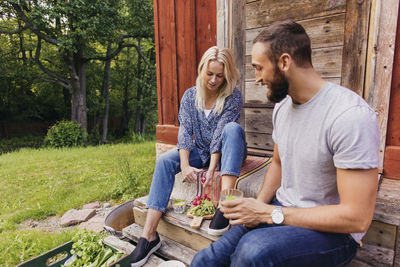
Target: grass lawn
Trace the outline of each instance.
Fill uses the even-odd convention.
[[[70,239],[73,233],[69,232],[64,232],[52,234],[38,231],[18,231],[18,224],[27,219],[43,219],[52,215],[60,215],[72,208],[79,208],[84,204],[93,201],[112,201],[119,203],[148,193],[155,162],[155,142],[147,142],[138,144],[124,144],[110,145],[82,148],[54,149],[23,149],[17,152],[0,155],[0,266],[12,266],[61,244]]]

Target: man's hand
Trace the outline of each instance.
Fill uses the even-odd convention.
[[[198,173],[202,170],[189,166],[185,167],[181,167],[181,169],[184,181],[191,183],[195,183],[197,180],[197,173]]]
[[[238,200],[226,201],[220,202],[221,206],[221,212],[223,212],[225,217],[230,220],[230,225],[237,225],[242,224],[245,226],[250,228],[255,227],[261,223],[272,223],[270,215],[274,207],[270,205],[264,203],[253,198],[243,198]]]

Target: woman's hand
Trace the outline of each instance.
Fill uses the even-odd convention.
[[[214,170],[209,169],[206,174],[205,178],[206,178],[203,184],[204,187],[212,184],[214,175]]]
[[[189,166],[185,166],[187,167],[181,167],[181,169],[184,181],[191,183],[195,183],[197,180],[197,173],[198,173],[202,170]]]
[[[221,206],[222,206],[221,210],[226,218],[230,220],[230,225],[237,225],[242,224],[247,227],[251,228],[256,226],[261,223],[271,223],[270,213],[271,213],[274,207],[253,198],[244,198],[240,199],[220,202]]]

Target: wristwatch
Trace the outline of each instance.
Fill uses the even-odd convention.
[[[282,224],[284,220],[284,216],[283,211],[281,206],[275,206],[275,207],[271,214],[271,218],[273,223],[276,224]]]

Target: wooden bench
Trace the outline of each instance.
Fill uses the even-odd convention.
[[[349,265],[350,267],[385,266],[400,266],[400,180],[394,180],[383,178],[380,184],[378,193],[373,221],[367,233],[363,239],[363,245],[359,250],[355,258]],[[195,252],[203,248],[208,247],[211,242],[215,241],[217,237],[208,235],[207,230],[210,220],[204,221],[200,229],[196,230],[189,227],[191,219],[185,215],[176,213],[169,207],[166,214],[163,217],[157,229],[169,249],[161,249],[155,254],[164,259],[177,259],[182,261],[188,265],[193,257]],[[141,228],[144,224],[147,211],[145,207],[147,196],[134,200],[134,205],[133,212],[135,223],[123,229],[123,235],[133,240],[137,240],[141,232]],[[263,178],[268,166],[266,166],[253,173],[245,179],[238,183],[238,187],[244,192],[245,196],[255,197],[262,184]],[[172,193],[172,198],[186,199],[190,201],[196,193],[196,186],[192,184],[182,183],[182,178],[179,173],[176,177],[175,186]]]

